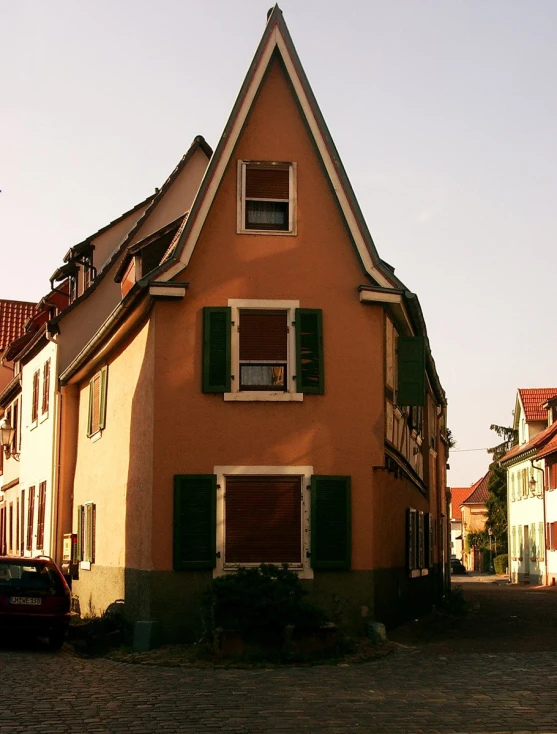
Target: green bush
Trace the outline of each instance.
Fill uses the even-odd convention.
[[[258,567],[238,569],[235,573],[216,578],[206,590],[203,599],[203,604],[206,632],[209,638],[217,628],[238,631],[246,641],[269,645],[282,644],[286,627],[294,626],[298,629],[311,629],[321,625],[327,621],[324,613],[320,609],[306,601],[307,592],[304,588],[297,574],[289,570],[286,565],[280,566],[263,564]]]
[[[505,574],[509,564],[508,554],[502,554],[495,557],[494,561],[494,565],[496,573],[501,574]]]

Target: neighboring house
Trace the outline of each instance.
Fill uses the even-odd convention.
[[[538,388],[534,389],[518,389],[513,426],[518,433],[518,443],[501,460],[501,464],[507,471],[509,549],[510,572],[512,581],[536,585],[548,583],[548,574],[546,560],[546,523],[547,519],[546,492],[550,485],[555,484],[554,470],[552,469],[554,440],[557,435],[555,400],[557,388]],[[553,496],[549,504],[553,513],[554,505]]]
[[[13,364],[10,360],[6,359],[5,351],[9,345],[23,333],[25,325],[35,312],[37,304],[29,302],[0,299],[0,394],[13,378]]]
[[[0,407],[14,428],[13,451],[6,459],[0,486],[0,531],[4,540],[4,549],[11,554],[34,555],[42,553],[52,556],[69,572],[68,546],[64,550],[64,537],[71,533],[73,467],[62,461],[62,456],[75,442],[71,391],[62,397],[57,378],[120,302],[121,290],[112,276],[134,243],[151,235],[151,249],[159,248],[159,260],[184,217],[198,188],[212,151],[202,138],[198,137],[160,190],[67,252],[62,266],[51,275],[51,292],[35,307],[33,318],[28,320],[24,333],[12,342],[3,355],[13,366],[15,375],[0,395]],[[153,238],[153,232],[162,228],[163,235]],[[61,464],[67,469],[65,474],[59,471]]]
[[[280,12],[275,6],[220,142],[194,198],[182,213],[138,234],[105,278],[120,289],[121,301],[59,376],[70,432],[62,437],[61,486],[73,502],[77,548],[73,587],[83,613],[100,613],[117,600],[124,600],[129,618],[160,620],[166,639],[193,638],[201,628],[200,598],[205,587],[216,576],[262,562],[285,563],[306,581],[314,599],[358,630],[371,618],[391,623],[429,609],[444,593],[448,570],[448,503],[446,493],[446,400],[432,358],[420,303],[378,255]],[[57,322],[63,344],[66,316]]]
[[[485,531],[488,517],[486,504],[489,494],[488,490],[489,472],[479,480],[471,487],[467,497],[461,503],[462,538],[463,548],[463,562],[467,570],[476,571],[482,571],[482,560],[480,548],[469,543],[466,539],[469,534],[474,533],[480,533]]]
[[[478,483],[477,481],[476,484],[469,487],[455,488],[451,488],[450,517],[451,543],[451,549],[450,547],[451,556],[463,561],[463,552],[464,548],[463,541],[462,513],[461,504],[472,493],[474,488]]]

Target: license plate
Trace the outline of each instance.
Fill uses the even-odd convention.
[[[41,605],[41,598],[31,597],[10,597],[9,603],[13,605],[29,605],[36,606]]]

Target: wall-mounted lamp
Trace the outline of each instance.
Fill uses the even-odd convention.
[[[542,492],[538,492],[537,489],[537,482],[535,477],[531,476],[528,483],[529,484],[530,496],[532,497],[536,497],[541,498],[542,496]],[[538,467],[533,467],[536,468]]]
[[[8,419],[5,416],[0,423],[0,443],[4,451],[4,454],[6,458],[12,457],[19,461],[19,453],[13,450],[13,445],[15,430],[10,423]]]

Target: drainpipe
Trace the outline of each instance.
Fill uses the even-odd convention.
[[[544,559],[544,585],[548,586],[547,554],[546,525],[546,498],[544,476],[544,471],[541,467],[534,466],[534,459],[530,459],[531,468],[541,472],[542,474],[541,478],[542,486],[542,497],[541,495],[543,510],[543,517]]]

